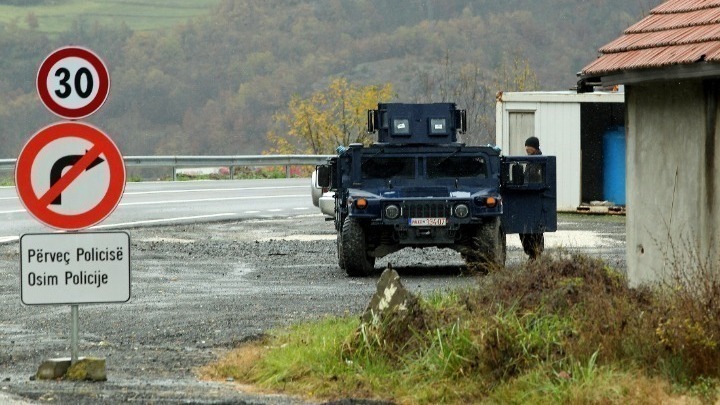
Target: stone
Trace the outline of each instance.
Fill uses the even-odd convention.
[[[407,305],[410,294],[406,288],[402,285],[399,274],[388,265],[381,275],[377,283],[377,289],[360,319],[367,324],[381,318],[383,314],[396,311],[401,312],[407,311]]]
[[[80,381],[107,381],[106,366],[106,362],[104,358],[80,358],[76,363],[70,366],[65,375],[65,378],[69,380]]]
[[[71,358],[56,358],[54,359],[50,359],[45,361],[40,365],[35,378],[42,380],[48,380],[61,378],[64,376],[71,364]]]

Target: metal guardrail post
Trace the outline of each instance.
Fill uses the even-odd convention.
[[[290,167],[289,165],[285,165],[286,178],[290,178]]]

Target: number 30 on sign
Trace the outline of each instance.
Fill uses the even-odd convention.
[[[67,47],[58,49],[49,55],[42,63],[38,71],[36,85],[39,96],[46,107],[55,114],[66,119],[79,119],[89,116],[100,108],[104,103],[109,93],[110,81],[108,70],[103,61],[94,53],[88,49],[80,47]]]

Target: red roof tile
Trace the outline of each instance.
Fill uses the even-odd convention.
[[[623,35],[599,49],[601,56],[581,70],[583,76],[599,76],[622,71],[690,64],[701,61],[710,62],[720,62],[720,0],[669,0],[651,10],[649,15],[624,31]]]

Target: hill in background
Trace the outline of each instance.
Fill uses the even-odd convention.
[[[284,110],[292,96],[304,97],[340,76],[361,84],[392,82],[400,101],[443,101],[454,94],[448,88],[482,89],[482,105],[460,107],[480,109],[488,125],[475,130],[478,143],[493,141],[494,95],[497,90],[514,90],[505,75],[521,61],[534,72],[537,90],[560,90],[575,86],[575,73],[596,56],[596,50],[661,2],[657,0],[597,0],[581,2],[574,0],[405,0],[305,0],[162,0],[154,2],[49,0],[0,0],[0,13],[5,20],[0,37],[0,146],[0,158],[15,157],[31,134],[56,119],[40,105],[34,87],[37,65],[55,48],[71,44],[86,46],[101,55],[111,69],[112,85],[109,99],[102,109],[87,120],[111,134],[125,155],[210,154],[256,154],[267,148],[266,132],[275,126],[275,114]]]
[[[102,25],[116,25],[120,20],[132,30],[145,31],[171,27],[202,15],[207,15],[221,0],[155,0],[149,1],[125,0],[0,0],[0,23],[9,24],[14,24],[22,28],[36,30],[44,33],[55,34],[67,31],[79,20],[96,22]]]

